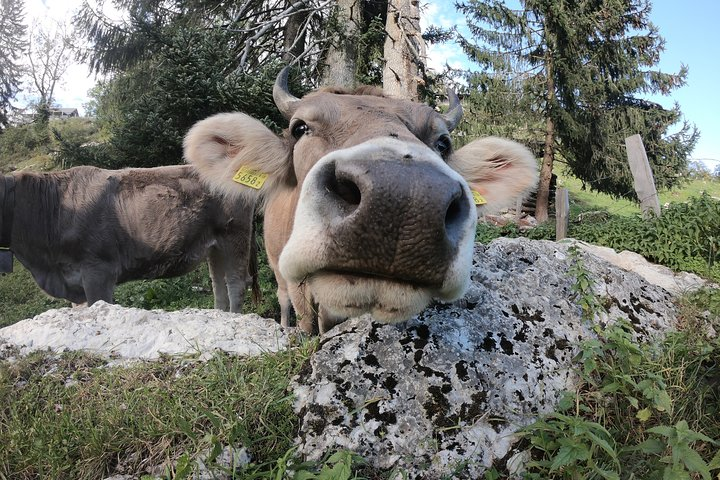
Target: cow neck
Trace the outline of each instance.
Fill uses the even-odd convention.
[[[12,230],[15,202],[15,178],[11,175],[3,176],[3,187],[0,191],[0,205],[2,208],[0,220],[0,249],[9,249],[12,235]]]

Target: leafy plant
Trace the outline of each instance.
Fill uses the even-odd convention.
[[[575,300],[580,306],[583,312],[583,317],[590,320],[594,319],[595,315],[604,311],[602,304],[592,289],[594,281],[591,274],[587,269],[584,264],[580,250],[577,246],[573,245],[568,248],[568,252],[570,259],[570,265],[568,274],[576,280],[571,287]]]
[[[649,454],[660,454],[669,450],[670,454],[662,457],[659,461],[666,466],[661,468],[663,480],[682,480],[692,478],[689,474],[694,473],[700,474],[704,480],[711,480],[711,470],[720,469],[720,449],[715,455],[709,464],[702,457],[692,446],[699,441],[716,446],[720,444],[707,436],[691,430],[685,420],[680,420],[675,426],[657,426],[647,430],[652,436],[634,449]]]

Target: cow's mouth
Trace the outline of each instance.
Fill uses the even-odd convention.
[[[306,282],[315,301],[322,305],[332,316],[349,318],[369,313],[377,320],[385,322],[399,322],[407,320],[419,313],[429,304],[433,297],[432,288],[401,280],[362,272],[348,272],[333,270],[320,270],[307,277]]]

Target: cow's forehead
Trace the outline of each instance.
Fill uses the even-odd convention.
[[[421,104],[399,99],[370,95],[341,94],[325,92],[314,92],[303,97],[292,118],[299,118],[307,122],[319,122],[330,125],[347,124],[354,121],[363,122],[371,121],[398,122],[405,125],[412,131],[441,128],[445,125],[440,114],[427,105]]]

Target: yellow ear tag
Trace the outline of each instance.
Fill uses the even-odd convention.
[[[244,164],[235,174],[232,179],[237,183],[248,186],[254,189],[260,189],[268,178],[269,174],[256,170],[254,170]]]
[[[472,190],[472,194],[474,202],[477,205],[482,205],[488,203],[485,199],[479,192]]]

